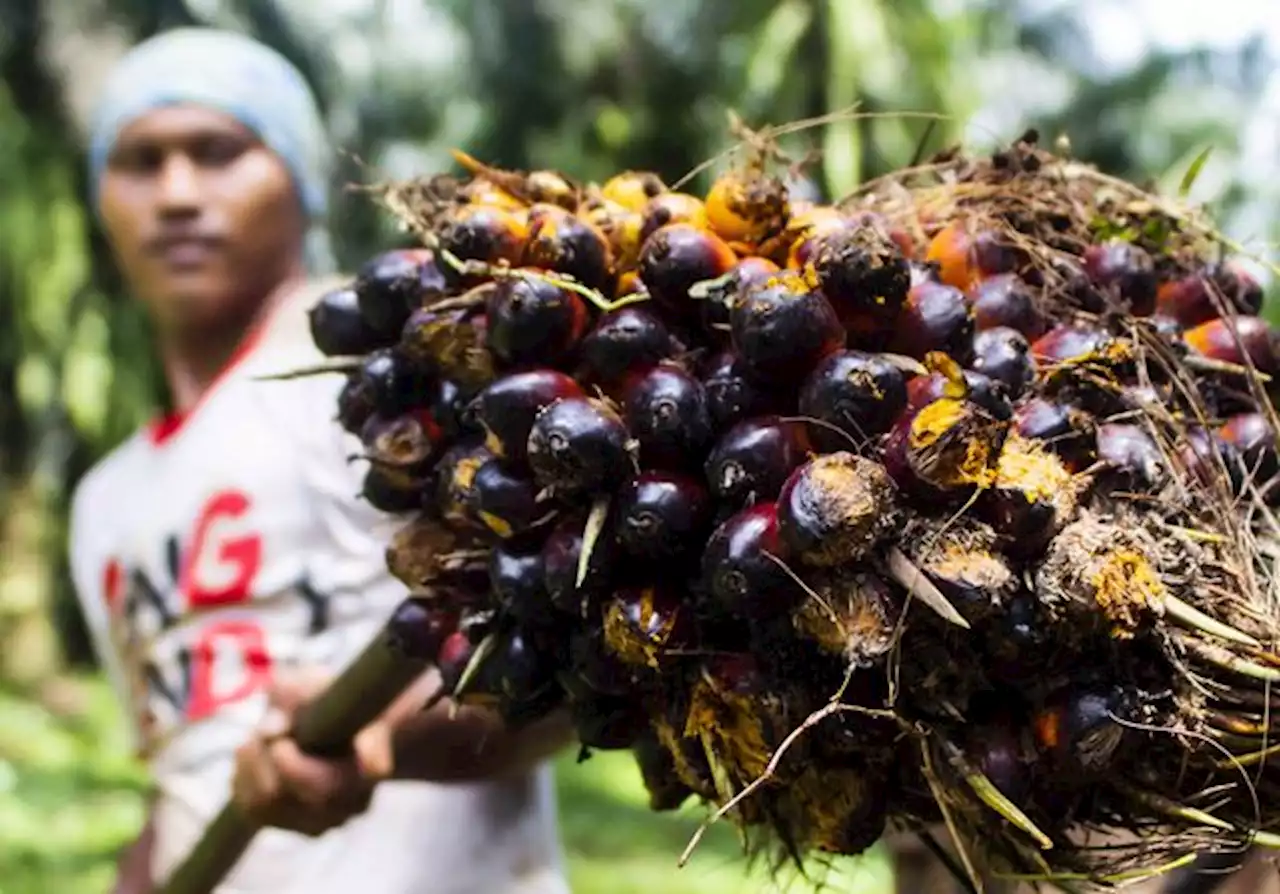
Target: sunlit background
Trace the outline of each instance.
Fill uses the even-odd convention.
[[[960,141],[977,150],[1012,140],[1030,127],[1104,169],[1208,204],[1229,234],[1263,257],[1272,257],[1280,188],[1280,18],[1263,0],[523,0],[0,0],[0,893],[106,892],[115,850],[132,837],[141,818],[144,778],[123,749],[117,713],[95,676],[66,580],[64,540],[68,492],[80,474],[144,418],[160,394],[142,323],[111,271],[84,200],[83,123],[105,69],[131,42],[168,26],[200,20],[249,31],[293,58],[313,82],[345,160],[333,186],[444,169],[453,146],[507,167],[560,167],[581,178],[601,178],[622,167],[652,168],[672,180],[729,146],[728,109],[752,126],[779,124],[855,106],[863,114],[794,136],[794,145],[823,153],[810,172],[817,189],[836,197],[869,178]],[[652,816],[628,759],[601,755],[578,767],[569,755],[560,767],[564,835],[578,892],[740,892],[774,890],[737,860],[731,832],[717,829],[685,870],[674,864],[700,815]],[[335,217],[335,242],[347,268],[396,237],[365,198],[344,190]],[[885,892],[886,865],[878,854],[844,867],[835,891]],[[1190,184],[1186,173],[1209,153]]]

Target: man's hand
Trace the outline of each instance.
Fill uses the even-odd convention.
[[[246,814],[262,824],[317,837],[367,810],[376,784],[390,776],[394,768],[392,737],[395,724],[421,700],[401,698],[381,717],[361,731],[352,743],[351,756],[334,760],[319,759],[306,755],[288,735],[297,709],[323,692],[334,675],[327,672],[311,669],[280,677],[269,692],[270,707],[256,735],[237,750],[232,799]]]
[[[431,670],[421,676],[377,719],[353,738],[350,757],[331,761],[308,756],[287,736],[297,709],[323,692],[333,675],[312,669],[280,678],[269,693],[270,708],[256,736],[237,750],[232,799],[246,814],[262,824],[318,836],[366,811],[377,783],[390,778],[443,782],[471,781],[529,771],[574,739],[573,727],[566,712],[558,712],[517,732],[506,729],[498,715],[487,709],[457,706],[446,701],[425,712],[422,707],[441,685],[438,673]]]

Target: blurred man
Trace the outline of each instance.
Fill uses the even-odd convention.
[[[325,248],[326,141],[315,103],[299,73],[276,53],[242,36],[193,28],[169,32],[134,49],[106,83],[92,136],[93,201],[129,287],[148,312],[173,403],[169,411],[119,446],[81,482],[73,500],[70,547],[76,587],[104,665],[137,724],[137,745],[153,771],[155,792],[146,829],[122,860],[116,892],[146,892],[187,854],[234,787],[238,802],[267,824],[221,893],[556,894],[566,891],[557,836],[552,781],[545,759],[570,739],[568,724],[559,718],[514,737],[483,713],[418,710],[435,680],[428,679],[358,738],[350,761],[309,760],[284,736],[292,709],[310,697],[367,642],[405,592],[383,567],[388,520],[358,498],[362,468],[347,461],[356,448],[333,421],[338,377],[263,382],[261,376],[316,362],[304,313],[324,288]]]

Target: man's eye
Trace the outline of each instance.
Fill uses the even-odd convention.
[[[243,154],[248,146],[241,140],[223,137],[210,137],[199,141],[192,146],[190,152],[192,161],[198,165],[210,167],[219,167],[227,165],[233,162]]]
[[[111,156],[108,161],[109,167],[119,172],[137,174],[145,174],[157,171],[163,163],[164,155],[158,148],[145,146],[133,146],[131,147],[119,147]]]

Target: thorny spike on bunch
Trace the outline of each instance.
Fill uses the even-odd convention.
[[[673,809],[691,796],[790,857],[863,851],[885,830],[943,824],[956,839],[962,872],[1099,884],[1164,870],[1197,851],[1249,840],[1280,845],[1280,771],[1271,740],[1280,664],[1274,508],[1280,501],[1275,393],[1280,341],[1262,316],[1263,289],[1202,215],[1038,147],[1033,133],[986,159],[953,152],[868,184],[836,205],[796,201],[777,138],[804,125],[742,133],[746,152],[710,179],[706,192],[635,169],[593,185],[556,171],[502,171],[459,152],[463,178],[422,178],[383,189],[383,201],[424,244],[375,256],[351,283],[322,297],[308,318],[314,343],[335,380],[336,424],[361,441],[365,499],[409,522],[387,549],[388,568],[416,594],[395,625],[403,648],[436,660],[464,702],[490,705],[515,724],[565,708],[585,749],[632,749],[655,810]]]

